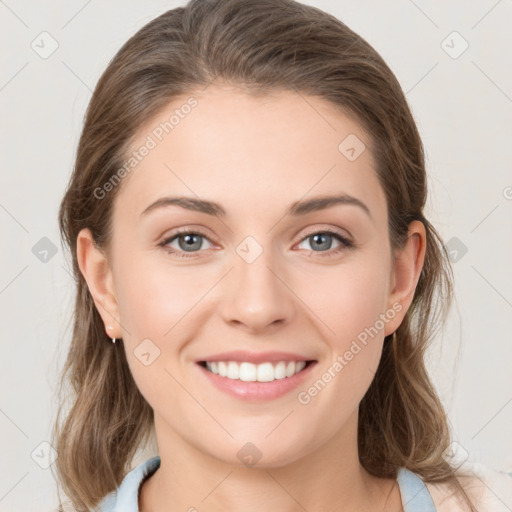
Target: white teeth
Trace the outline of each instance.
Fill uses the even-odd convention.
[[[218,362],[206,362],[207,369],[211,372],[230,379],[248,382],[269,382],[291,377],[303,370],[306,365],[306,361],[282,361],[275,364],[268,362],[256,365],[252,363],[246,362],[239,363],[234,361],[220,361]]]
[[[274,369],[274,378],[277,379],[281,379],[286,377],[286,363],[284,362],[280,362],[278,363],[277,363]]]
[[[227,376],[227,366],[225,362],[218,362],[218,372],[220,376],[225,377]]]
[[[274,369],[272,363],[268,362],[269,363],[264,363],[257,366],[257,380],[260,382],[269,382],[275,379],[274,373]]]
[[[295,362],[292,361],[288,363],[286,369],[286,376],[289,377],[293,376],[295,372]]]
[[[257,366],[251,363],[246,362],[242,362],[239,366],[239,379],[243,381],[250,382],[257,380]],[[232,363],[238,365],[236,362]]]
[[[226,376],[231,379],[239,379],[239,374],[240,374],[238,365],[234,362],[229,362],[227,366],[227,372]]]

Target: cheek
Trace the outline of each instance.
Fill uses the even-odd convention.
[[[341,405],[347,410],[352,410],[362,398],[371,382],[379,364],[384,336],[385,322],[391,320],[394,315],[386,315],[386,308],[389,276],[386,264],[376,256],[362,258],[349,265],[339,267],[335,273],[331,267],[329,274],[319,274],[303,288],[300,296],[308,297],[308,306],[321,321],[316,320],[316,325],[321,325],[321,334],[329,355],[319,371],[322,376],[319,387],[326,383],[330,390],[325,394],[325,398]]]
[[[305,301],[309,309],[325,326],[324,335],[342,348],[349,341],[368,329],[377,324],[377,330],[383,330],[379,318],[386,308],[389,277],[384,266],[377,261],[361,261],[351,265],[341,266],[335,270],[331,268],[329,272],[317,272],[313,279],[303,281],[300,285],[301,291],[297,294],[301,297],[308,297]]]
[[[352,267],[350,272],[339,276],[338,280],[332,279],[324,281],[324,292],[312,296],[319,316],[326,327],[322,329],[323,340],[325,344],[327,359],[321,362],[315,380],[309,383],[310,387],[301,389],[297,397],[299,403],[306,406],[312,417],[321,417],[333,436],[339,427],[340,422],[347,421],[348,417],[355,411],[370,386],[380,361],[384,337],[384,325],[387,283],[385,274],[379,266],[363,268],[357,271]],[[334,409],[337,413],[332,415]]]
[[[124,333],[123,343],[130,369],[140,391],[152,407],[159,403],[169,402],[169,396],[178,401],[182,399],[185,403],[189,399],[177,382],[172,378],[184,355],[183,349],[195,335],[202,322],[198,321],[198,315],[204,315],[209,303],[205,297],[218,278],[210,273],[201,272],[198,267],[171,268],[160,256],[157,263],[144,254],[136,256],[132,253],[132,257],[121,260],[117,266],[116,285],[120,318]]]
[[[119,259],[116,268],[116,288],[120,319],[124,332],[123,342],[129,367],[138,388],[151,407],[158,409],[172,397],[173,403],[187,402],[183,390],[172,376],[176,374],[170,362],[179,359],[182,348],[191,332],[190,311],[204,292],[201,287],[191,283],[191,276],[172,269],[164,264],[157,264],[146,254],[132,252],[130,257]],[[181,376],[175,375],[180,380]]]
[[[156,262],[142,254],[138,257],[126,258],[117,265],[116,285],[118,304],[121,321],[126,329],[134,337],[148,337],[157,340],[167,339],[171,330],[174,335],[174,326],[178,324],[197,303],[211,286],[210,281],[194,267],[173,268],[158,257]]]

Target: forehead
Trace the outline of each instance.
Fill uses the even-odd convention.
[[[385,212],[385,197],[377,178],[368,136],[354,117],[344,114],[328,101],[293,91],[276,91],[263,95],[256,95],[236,87],[211,85],[203,91],[197,91],[175,98],[140,128],[126,157],[137,161],[124,178],[117,202],[124,215],[140,214],[148,204],[165,195],[185,195],[210,199],[235,210],[251,208],[272,210],[272,204],[286,206],[308,195],[346,193],[359,198],[378,214]]]

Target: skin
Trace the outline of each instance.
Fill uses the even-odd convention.
[[[79,265],[110,337],[122,338],[127,359],[138,388],[154,410],[156,438],[162,466],[141,486],[140,511],[185,511],[191,507],[211,511],[250,511],[402,510],[397,481],[373,477],[359,464],[357,446],[358,406],[372,380],[380,358],[384,337],[396,331],[411,303],[424,260],[426,237],[422,222],[411,222],[407,244],[393,257],[387,227],[387,206],[369,147],[351,162],[337,148],[349,134],[355,134],[369,146],[370,140],[356,120],[338,112],[325,100],[288,91],[257,98],[236,87],[217,84],[193,94],[199,104],[151,151],[124,180],[114,202],[113,235],[108,251],[95,248],[87,228],[80,233],[77,243]],[[194,361],[208,355],[237,348],[258,352],[270,350],[299,353],[319,361],[303,386],[277,399],[253,404],[230,396],[210,386]],[[312,385],[365,328],[371,326],[395,304],[395,315],[308,405],[299,404],[296,394]],[[342,192],[360,199],[370,209],[371,217],[357,206],[340,204],[299,217],[284,215],[294,201]],[[168,205],[141,217],[143,210],[160,197],[182,195],[217,201],[227,212],[223,218]],[[157,245],[179,228],[202,229],[207,238],[188,258],[178,259]],[[333,237],[328,251],[320,250],[310,235],[330,227],[356,243],[354,248],[346,248]],[[178,97],[141,129],[132,147],[140,147],[151,131],[187,99]],[[264,252],[250,264],[235,251],[247,236],[253,236]],[[148,367],[134,355],[135,348],[148,337],[161,353]],[[247,468],[236,455],[247,442],[253,443],[263,455],[256,465]],[[184,252],[177,237],[166,246]]]

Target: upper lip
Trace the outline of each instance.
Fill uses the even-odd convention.
[[[295,361],[313,361],[313,358],[300,355],[288,352],[261,352],[257,353],[248,351],[229,351],[207,356],[197,360],[197,362],[201,362],[205,361],[212,362],[226,361],[249,362],[254,364],[258,364],[266,362]]]

